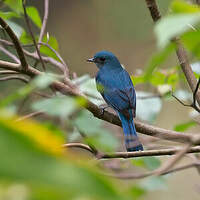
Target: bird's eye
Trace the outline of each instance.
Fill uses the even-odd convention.
[[[102,57],[101,56],[100,61],[104,62],[106,60],[104,59],[106,58]]]

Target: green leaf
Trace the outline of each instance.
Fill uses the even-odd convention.
[[[108,151],[112,151],[116,148],[118,144],[116,138],[106,129],[102,127],[102,121],[98,119],[94,118],[94,116],[90,113],[87,111],[82,111],[77,118],[73,121],[74,125],[78,128],[78,130],[85,134],[87,137],[87,142],[91,143],[92,144],[98,149],[108,152]]]
[[[155,33],[157,38],[158,44],[159,47],[162,48],[166,46],[170,41],[174,37],[182,34],[190,29],[191,29],[191,25],[193,26],[197,24],[200,20],[200,12],[193,14],[176,14],[167,16],[162,18],[157,24],[155,28]]]
[[[23,31],[20,37],[20,42],[24,44],[29,44],[33,43],[33,41],[30,35],[28,35],[26,31]]]
[[[137,96],[137,104],[136,115],[139,119],[153,123],[156,118],[159,113],[160,113],[162,106],[162,102],[160,98],[159,97],[151,98],[140,99],[140,97],[146,97],[154,95],[151,93],[139,91],[136,92]],[[150,105],[152,106],[149,106]]]
[[[6,20],[10,19],[11,18],[20,18],[20,15],[14,12],[1,12],[0,10],[0,17],[1,17]]]
[[[51,35],[47,41],[47,37],[46,35],[43,39],[44,44],[45,43],[47,43],[56,51],[58,51],[59,48],[58,43],[55,37],[52,36]],[[46,55],[50,57],[54,58],[59,61],[60,61],[56,55],[51,49],[46,46],[42,45],[40,49],[41,52]]]
[[[147,190],[151,191],[160,190],[166,190],[167,188],[166,182],[164,177],[153,176],[155,177],[150,177],[146,179],[141,182],[140,186]]]
[[[192,127],[196,126],[198,124],[194,121],[189,121],[184,123],[178,124],[174,127],[175,132],[176,131],[183,132],[187,130]]]
[[[97,90],[96,83],[94,78],[90,78],[89,76],[89,78],[81,83],[79,87],[82,92],[88,95],[89,100],[93,102],[94,104],[99,105],[105,104],[105,102],[100,94]],[[80,79],[81,81],[81,76]]]
[[[147,191],[143,188],[139,186],[136,185],[132,187],[129,189],[129,191],[131,195],[134,200],[138,199],[146,194]]]
[[[44,89],[46,88],[52,83],[56,80],[57,80],[57,78],[54,74],[46,73],[41,75],[40,75],[35,78],[32,82],[31,84],[32,84],[36,87],[40,89]]]
[[[170,7],[171,8],[170,10],[174,13],[193,13],[200,12],[200,10],[199,6],[194,4],[188,3],[184,1],[180,0],[174,0],[176,1],[172,1],[172,3]]]
[[[196,31],[191,31],[187,32],[182,35],[181,39],[187,49],[193,53],[194,55],[198,57],[199,60],[200,56],[200,50],[199,46],[200,42],[200,31],[198,30]]]
[[[32,108],[37,111],[42,111],[49,114],[50,115],[55,116],[59,116],[63,118],[67,118],[68,117],[72,114],[83,105],[80,105],[80,101],[78,98],[66,97],[62,96],[64,97],[53,97],[55,98],[41,100],[37,102],[33,103]]]
[[[23,13],[22,1],[20,0],[4,0],[4,3],[8,6],[14,11],[19,14]]]
[[[158,158],[154,157],[145,157],[143,158],[146,168],[150,170],[154,170],[158,168],[161,164],[160,160]]]
[[[139,85],[137,84],[141,84],[145,82],[144,77],[143,75],[137,76],[132,75],[131,78],[132,81],[134,86]]]
[[[6,21],[10,27],[14,32],[19,39],[22,34],[24,30],[21,26],[9,20],[6,20]]]
[[[152,74],[154,71],[156,69],[164,62],[175,49],[175,45],[174,44],[170,44],[166,46],[166,47],[156,54],[152,56],[150,60],[148,66],[147,64],[146,69],[144,75],[144,80],[147,81],[151,79],[152,78]]]
[[[29,121],[17,122],[13,119],[3,118],[1,114],[0,121],[0,155],[1,159],[0,172],[0,177],[1,181],[9,181],[9,183],[17,183],[19,182],[25,184],[29,190],[29,198],[42,200],[46,199],[50,200],[83,198],[88,196],[92,199],[118,200],[127,199],[127,194],[119,192],[115,186],[105,177],[98,173],[94,166],[90,167],[85,164],[87,162],[75,162],[71,159],[74,155],[68,156],[67,153],[63,155],[61,146],[64,140],[60,140],[58,136],[53,135],[51,132],[35,122]]]
[[[132,160],[132,163],[134,166],[143,167],[149,170],[153,170],[157,169],[160,165],[161,163],[159,159],[155,157],[143,157],[145,158],[140,158]]]
[[[31,6],[27,7],[26,8],[27,14],[34,23],[38,28],[41,28],[42,24],[40,16],[38,11],[35,7]]]

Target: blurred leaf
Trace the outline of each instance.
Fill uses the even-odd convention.
[[[27,32],[25,31],[23,31],[20,37],[20,42],[24,44],[29,44],[33,43],[31,36],[27,35]]]
[[[146,194],[147,191],[143,188],[139,186],[135,185],[135,186],[130,188],[129,191],[130,192],[132,197],[134,200],[138,199]]]
[[[154,157],[144,157],[143,160],[147,169],[152,170],[154,170],[158,168],[161,164],[160,160],[158,158]]]
[[[199,49],[200,41],[200,31],[198,30],[196,31],[190,31],[183,34],[181,38],[182,41],[188,50],[192,52],[193,54],[199,58],[200,58],[200,47]]]
[[[152,78],[152,74],[154,70],[158,67],[160,67],[161,64],[165,61],[166,61],[167,57],[175,50],[175,46],[174,44],[170,44],[168,45],[163,49],[159,52],[153,56],[151,58],[148,65],[147,66],[145,70],[145,72],[144,77],[145,81],[150,80]]]
[[[38,28],[41,28],[42,24],[40,16],[38,11],[35,7],[31,6],[30,7],[26,7],[27,14],[34,23]]]
[[[59,157],[48,153],[51,150],[62,152],[60,141],[57,143],[56,137],[39,125],[29,121],[18,122],[0,117],[0,155],[1,159],[0,172],[0,179],[27,184],[31,190],[31,199],[37,199],[42,200],[46,199],[50,200],[67,199],[71,199],[90,196],[93,199],[98,199],[115,200],[126,199],[125,194],[121,195],[110,181],[100,174],[95,169],[95,167],[90,168],[83,163],[76,163],[65,155],[65,158],[61,153]],[[40,148],[42,142],[45,148]],[[46,145],[50,143],[50,146]]]
[[[100,94],[97,90],[96,83],[94,78],[90,78],[84,81],[83,82],[79,87],[81,91],[87,95],[90,101],[92,101],[94,104],[99,105],[105,104],[105,102]]]
[[[25,97],[32,92],[35,88],[33,85],[29,84],[19,89],[11,94],[0,101],[0,108],[5,107],[17,100],[20,99],[21,99]]]
[[[80,105],[80,99],[78,98],[68,97],[64,96],[62,97],[54,97],[50,99],[46,99],[33,103],[32,108],[37,111],[42,111],[49,114],[49,115],[63,117],[61,118],[66,118],[68,117],[76,111],[87,102],[82,102]]]
[[[155,86],[160,85],[165,83],[166,79],[166,75],[158,71],[154,72],[150,78],[150,83]]]
[[[196,74],[200,75],[200,62],[195,62],[197,63],[192,63],[191,65],[193,72],[198,73]]]
[[[6,20],[6,21],[10,27],[14,32],[19,39],[20,37],[21,36],[23,32],[23,28],[19,25],[9,20]]]
[[[200,10],[199,6],[194,4],[188,3],[182,0],[176,0],[172,1],[172,3],[170,7],[173,13],[193,13],[200,12]]]
[[[183,132],[194,126],[195,126],[198,124],[194,121],[191,121],[187,122],[175,125],[174,130],[176,131]]]
[[[164,177],[157,176],[153,176],[143,180],[140,185],[145,189],[150,191],[161,190],[166,190],[167,188],[166,182]]]
[[[185,102],[193,101],[192,100],[192,93],[189,92],[185,90],[179,90],[175,91],[174,95],[179,99]]]
[[[14,12],[9,11],[11,12],[1,12],[0,10],[0,17],[1,17],[6,20],[10,19],[11,18],[19,18],[20,16],[20,15]]]
[[[78,117],[73,121],[75,126],[79,129],[78,130],[85,134],[87,137],[87,141],[95,146],[96,148],[107,152],[108,151],[112,151],[116,148],[117,144],[118,144],[116,139],[109,131],[102,127],[102,121],[96,118],[90,113],[89,112],[84,110],[85,111],[82,111]]]
[[[19,0],[4,0],[4,3],[8,6],[14,11],[19,14],[22,13],[23,13],[22,2]]]
[[[46,88],[52,83],[56,80],[57,80],[56,76],[54,74],[46,73],[44,74],[42,74],[36,77],[32,82],[32,84],[36,87],[40,89],[44,89]]]
[[[156,24],[155,31],[158,42],[158,46],[162,48],[166,46],[170,41],[170,40],[176,36],[180,35],[190,29],[191,29],[191,25],[196,25],[200,20],[200,12],[193,14],[177,14],[171,15],[164,17]]]
[[[161,163],[159,159],[155,157],[145,157],[143,158],[134,159],[133,158],[132,163],[134,166],[143,167],[149,170],[153,170],[157,169],[160,165]]]
[[[144,80],[144,76],[143,75],[137,76],[132,75],[131,78],[132,81],[134,86],[138,85],[136,84],[141,84],[145,82]]]
[[[152,123],[156,118],[156,116],[160,113],[162,106],[162,102],[160,98],[156,97],[151,98],[141,99],[138,97],[146,97],[151,96],[154,94],[147,92],[138,91],[136,92],[137,98],[137,104],[136,115],[139,119],[150,122]],[[150,105],[152,106],[149,106]]]
[[[159,93],[159,94],[164,95],[172,91],[170,90],[172,89],[170,85],[166,84],[162,84],[164,85],[158,85],[157,89]]]

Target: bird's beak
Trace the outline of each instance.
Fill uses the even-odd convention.
[[[93,58],[89,58],[91,59],[87,59],[87,62],[95,62],[95,59]]]

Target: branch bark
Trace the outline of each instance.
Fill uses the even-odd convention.
[[[173,40],[174,41],[177,47],[176,53],[179,61],[179,63],[186,78],[190,88],[194,94],[197,85],[197,81],[195,77],[190,64],[188,58],[186,51],[181,43],[178,38],[174,38]],[[149,10],[152,18],[155,23],[161,18],[161,15],[159,11],[158,7],[156,3],[156,0],[146,0],[146,3]],[[199,90],[196,94],[196,98],[199,105],[200,107],[200,94]],[[200,2],[197,0],[197,4],[198,3]]]

